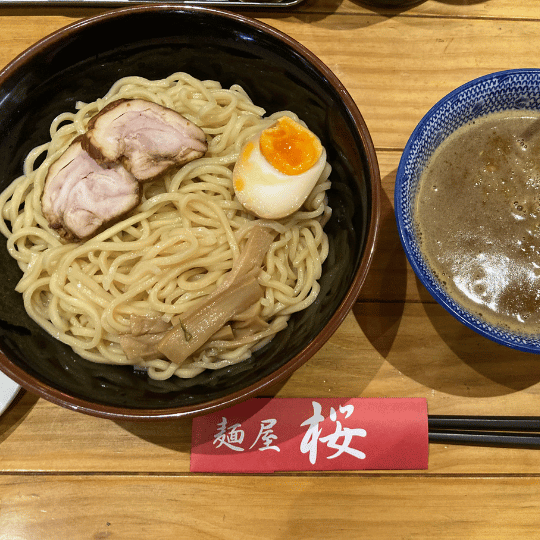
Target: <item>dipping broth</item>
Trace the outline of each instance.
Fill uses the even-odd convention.
[[[448,294],[465,309],[492,324],[521,334],[532,335],[540,334],[540,111],[506,111],[489,115],[460,128],[445,140],[435,152],[422,175],[416,200],[415,219],[422,253]]]

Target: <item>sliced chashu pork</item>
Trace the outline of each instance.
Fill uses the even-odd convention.
[[[116,219],[134,208],[140,200],[140,186],[135,177],[120,164],[99,165],[81,146],[82,137],[78,137],[49,169],[46,179],[42,196],[42,211],[52,228],[57,230],[64,237],[70,239],[83,239],[94,234],[105,224]]]
[[[140,181],[152,179],[169,168],[181,165],[204,155],[207,150],[207,142],[203,130],[173,110],[142,99],[119,99],[109,104],[90,120],[84,143],[85,148],[98,162],[120,162]]]

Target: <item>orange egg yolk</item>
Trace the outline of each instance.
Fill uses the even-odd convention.
[[[307,129],[288,117],[281,117],[275,125],[264,130],[260,137],[260,151],[267,161],[276,169],[285,175],[298,175],[312,168],[322,154],[322,145],[316,136]]]

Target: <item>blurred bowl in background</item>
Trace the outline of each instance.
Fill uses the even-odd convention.
[[[383,8],[407,8],[415,6],[424,2],[426,0],[362,0],[362,2],[368,6]]]

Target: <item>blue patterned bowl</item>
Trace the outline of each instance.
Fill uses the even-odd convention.
[[[432,272],[420,251],[413,216],[415,198],[423,170],[434,151],[452,132],[476,118],[491,113],[509,110],[540,110],[540,69],[520,69],[499,72],[487,75],[469,82],[451,92],[436,104],[422,119],[411,135],[402,155],[396,176],[395,193],[395,210],[399,235],[409,262],[419,279],[438,303],[458,320],[473,330],[495,342],[520,350],[536,353],[540,353],[540,336],[534,337],[520,335],[488,323],[466,310],[454,301],[445,291]]]

